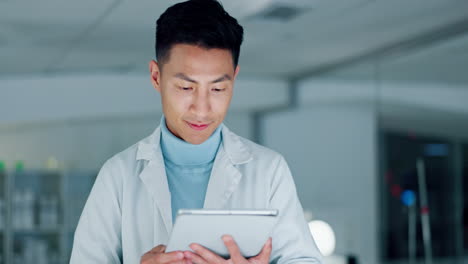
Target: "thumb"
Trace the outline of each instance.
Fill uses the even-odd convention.
[[[268,261],[269,261],[272,249],[272,238],[270,237],[266,242],[261,251],[257,257],[258,259],[266,261],[263,263],[268,263]]]
[[[150,252],[155,253],[164,253],[166,248],[166,246],[164,245],[159,245],[150,250]]]

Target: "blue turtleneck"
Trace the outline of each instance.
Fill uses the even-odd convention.
[[[164,115],[161,120],[161,139],[160,144],[164,159],[169,188],[171,194],[172,214],[173,223],[178,210],[183,208],[188,209],[192,209],[203,208],[207,187],[215,157],[222,139],[221,132],[221,124],[206,141],[198,145],[191,144],[173,135],[167,128]]]

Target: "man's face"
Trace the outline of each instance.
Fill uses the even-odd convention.
[[[161,94],[163,110],[168,128],[174,135],[192,144],[200,144],[207,140],[218,126],[222,123],[227,112],[232,97],[234,81],[237,75],[239,67],[234,68],[231,51],[223,49],[206,49],[194,45],[182,44],[176,44],[171,48],[169,60],[162,65],[158,65],[156,61],[151,61],[149,65],[152,83],[155,88]]]

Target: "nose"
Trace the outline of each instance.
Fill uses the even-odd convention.
[[[201,119],[200,121],[204,120],[208,115],[208,114],[211,110],[211,107],[209,97],[209,93],[199,89],[195,94],[192,106],[192,112],[195,114],[197,118]]]

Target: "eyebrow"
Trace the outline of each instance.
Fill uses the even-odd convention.
[[[190,82],[194,83],[198,83],[197,81],[192,79],[183,73],[178,73],[174,75],[174,77]],[[224,75],[210,82],[213,83],[217,83],[229,80],[233,80],[232,79],[228,74],[224,74]]]

